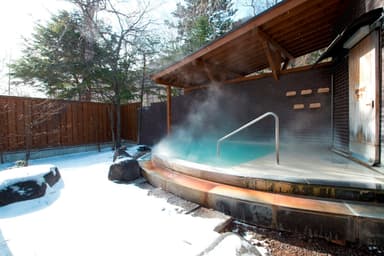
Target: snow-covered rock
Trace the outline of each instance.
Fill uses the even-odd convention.
[[[57,167],[53,165],[37,165],[33,166],[18,168],[8,169],[0,172],[0,206],[8,205],[8,204],[20,201],[28,200],[44,196],[48,188],[52,188],[60,179],[60,174]]]
[[[133,159],[138,159],[151,152],[151,148],[149,146],[143,145],[138,145],[127,148],[127,151]]]
[[[148,153],[151,152],[151,148],[147,146],[143,145],[136,145],[123,150],[124,149],[119,149],[119,151],[115,151],[113,159],[114,163],[110,167],[108,175],[108,179],[112,181],[123,182],[129,182],[141,177],[140,167],[137,161],[139,159]],[[125,157],[128,155],[130,157]]]

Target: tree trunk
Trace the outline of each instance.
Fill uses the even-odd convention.
[[[141,144],[141,136],[142,122],[143,104],[144,87],[145,83],[146,65],[146,56],[144,52],[143,57],[143,65],[142,80],[141,84],[140,101],[140,107],[139,118],[138,127],[137,138],[138,144]]]
[[[30,165],[28,164],[30,159],[30,153],[32,145],[32,135],[33,137],[32,129],[31,125],[26,125],[25,141],[26,151],[25,160],[26,166]]]
[[[115,131],[114,126],[115,128],[114,123],[114,115],[112,106],[111,106],[109,107],[108,108],[108,114],[110,121],[110,129],[111,131],[112,143],[115,150],[116,148]]]
[[[32,147],[33,129],[33,124],[34,118],[32,115],[31,105],[29,104],[25,104],[25,114],[23,119],[24,123],[25,131],[25,163],[27,167],[30,159],[30,151]]]

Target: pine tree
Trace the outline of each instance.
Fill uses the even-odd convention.
[[[178,34],[177,41],[181,42],[181,49],[184,54],[188,54],[198,49],[202,46],[215,39],[232,29],[233,22],[233,17],[237,11],[233,8],[233,4],[231,0],[186,0],[184,4],[178,3],[176,9],[172,14],[177,20],[177,24],[167,23],[172,27],[177,29]]]

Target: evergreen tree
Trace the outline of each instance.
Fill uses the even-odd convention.
[[[73,3],[79,8],[80,12],[71,13],[63,11],[56,15],[45,25],[37,25],[31,40],[26,41],[26,47],[21,58],[10,66],[12,75],[19,79],[19,83],[28,83],[34,86],[38,86],[50,96],[56,98],[87,100],[95,100],[112,103],[111,118],[116,117],[116,121],[111,119],[112,126],[116,123],[116,129],[112,127],[112,131],[116,131],[115,146],[119,148],[121,141],[120,132],[120,105],[136,98],[140,95],[140,90],[145,73],[141,69],[141,59],[144,54],[148,61],[154,52],[148,50],[151,44],[155,44],[155,40],[144,40],[147,27],[150,22],[145,16],[148,7],[146,4],[143,9],[125,11],[121,3],[108,0],[67,0]],[[106,26],[103,20],[97,18],[99,13],[104,17],[108,16],[109,22],[114,25]]]
[[[181,42],[180,48],[184,54],[188,54],[198,49],[202,46],[215,39],[232,29],[233,22],[233,17],[237,11],[233,8],[233,4],[231,0],[185,0],[183,4],[178,2],[176,10],[172,14],[177,20],[177,24],[168,23],[169,26],[177,29],[178,34],[177,41]]]
[[[70,99],[77,97],[82,100],[90,89],[92,83],[89,79],[90,75],[90,70],[89,63],[85,63],[85,54],[86,43],[80,29],[82,20],[79,14],[63,11],[53,17],[46,25],[38,25],[36,28],[31,40],[25,40],[26,44],[22,57],[10,65],[11,75],[19,80],[19,83],[26,83],[37,87],[51,97]]]
[[[250,16],[254,16],[266,10],[267,9],[272,7],[282,1],[283,0],[243,0],[241,1],[243,6],[250,8],[249,13]]]

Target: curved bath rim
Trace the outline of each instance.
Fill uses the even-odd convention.
[[[319,178],[303,176],[298,176],[288,167],[280,165],[275,166],[275,170],[271,172],[271,165],[267,165],[251,163],[230,167],[220,167],[204,164],[197,163],[181,159],[167,157],[167,156],[154,154],[152,157],[151,163],[156,167],[169,170],[196,178],[218,183],[255,190],[279,193],[282,194],[291,194],[303,196],[313,196],[317,197],[357,201],[372,202],[379,202],[384,203],[384,188],[383,183],[378,180],[367,181],[355,180],[341,180],[334,177],[321,179]]]

